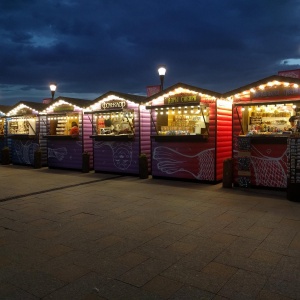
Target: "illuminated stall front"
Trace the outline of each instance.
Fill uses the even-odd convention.
[[[149,113],[141,103],[146,100],[144,96],[140,96],[110,91],[99,97],[93,101],[92,105],[88,108],[92,113],[93,134],[91,137],[93,140],[94,166],[95,172],[108,172],[112,173],[138,175],[139,173],[139,157],[142,153],[146,155],[150,162],[150,118]]]
[[[233,168],[233,181],[235,186],[250,187],[286,188],[288,183],[288,151],[287,147],[288,139],[298,130],[296,127],[292,128],[290,123],[291,117],[299,120],[300,104],[300,91],[299,87],[300,83],[299,79],[274,75],[226,93],[224,96],[233,99]]]
[[[92,132],[92,126],[89,121],[88,115],[83,115],[83,109],[91,103],[91,101],[87,100],[65,97],[60,96],[50,103],[43,112],[46,117],[47,134],[44,136],[47,140],[48,166],[50,168],[72,169],[77,170],[82,170],[83,164],[84,154],[88,154],[89,158],[89,169],[92,169],[92,144],[89,138]]]
[[[7,130],[7,144],[10,149],[11,155],[11,160],[13,164],[34,166],[34,157],[36,150],[42,151],[42,164],[46,164],[46,156],[42,134],[44,129],[42,117],[38,115],[45,107],[46,104],[26,101],[22,101],[11,107],[11,110],[7,114],[6,122]]]
[[[147,109],[151,110],[151,142],[152,164],[152,177],[165,177],[200,181],[213,183],[221,181],[223,176],[223,161],[231,156],[232,105],[230,101],[221,99],[221,95],[215,92],[181,83],[179,83],[148,98]]]
[[[7,112],[12,108],[10,106],[0,105],[0,161],[2,161],[2,149],[7,146],[7,142],[6,137],[7,137],[6,130],[6,116]]]

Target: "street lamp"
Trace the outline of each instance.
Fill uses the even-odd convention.
[[[166,69],[165,66],[161,66],[158,68],[159,78],[160,76],[161,87],[161,91],[163,90],[164,78],[166,73]]]
[[[55,83],[50,83],[50,88],[52,99],[53,100],[54,99],[54,95],[57,87],[57,84]]]

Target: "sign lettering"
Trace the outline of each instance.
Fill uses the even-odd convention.
[[[200,96],[198,95],[184,95],[180,94],[182,95],[177,95],[165,98],[164,99],[164,103],[165,105],[180,104],[196,104],[200,102]]]
[[[100,105],[101,109],[115,109],[117,108],[122,109],[127,107],[127,102],[123,100],[119,101],[121,100],[109,100],[111,101],[106,101],[101,103]]]
[[[55,112],[70,111],[74,111],[74,106],[66,104],[64,104],[54,107],[53,111]]]
[[[271,88],[264,90],[258,90],[253,93],[251,97],[253,99],[268,98],[279,97],[283,97],[300,95],[300,89],[298,88],[281,88],[277,87],[279,88]]]

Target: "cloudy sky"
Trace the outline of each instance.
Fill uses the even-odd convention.
[[[167,68],[165,87],[181,82],[222,93],[275,74],[280,70],[298,69],[300,58],[300,24],[299,20],[300,0],[132,0],[0,0],[0,104],[13,104],[22,100],[41,102],[45,98],[50,97],[49,83],[55,81],[58,85],[56,96],[60,95],[86,99],[93,99],[110,90],[127,93],[146,95],[146,86],[160,84],[157,69],[158,64],[165,64]]]

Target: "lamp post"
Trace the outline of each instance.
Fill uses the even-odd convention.
[[[53,101],[55,93],[57,86],[57,84],[55,83],[50,83],[50,88],[52,99]]]
[[[166,73],[166,69],[165,66],[159,66],[158,71],[160,79],[161,87],[161,91],[163,90],[164,78]]]

